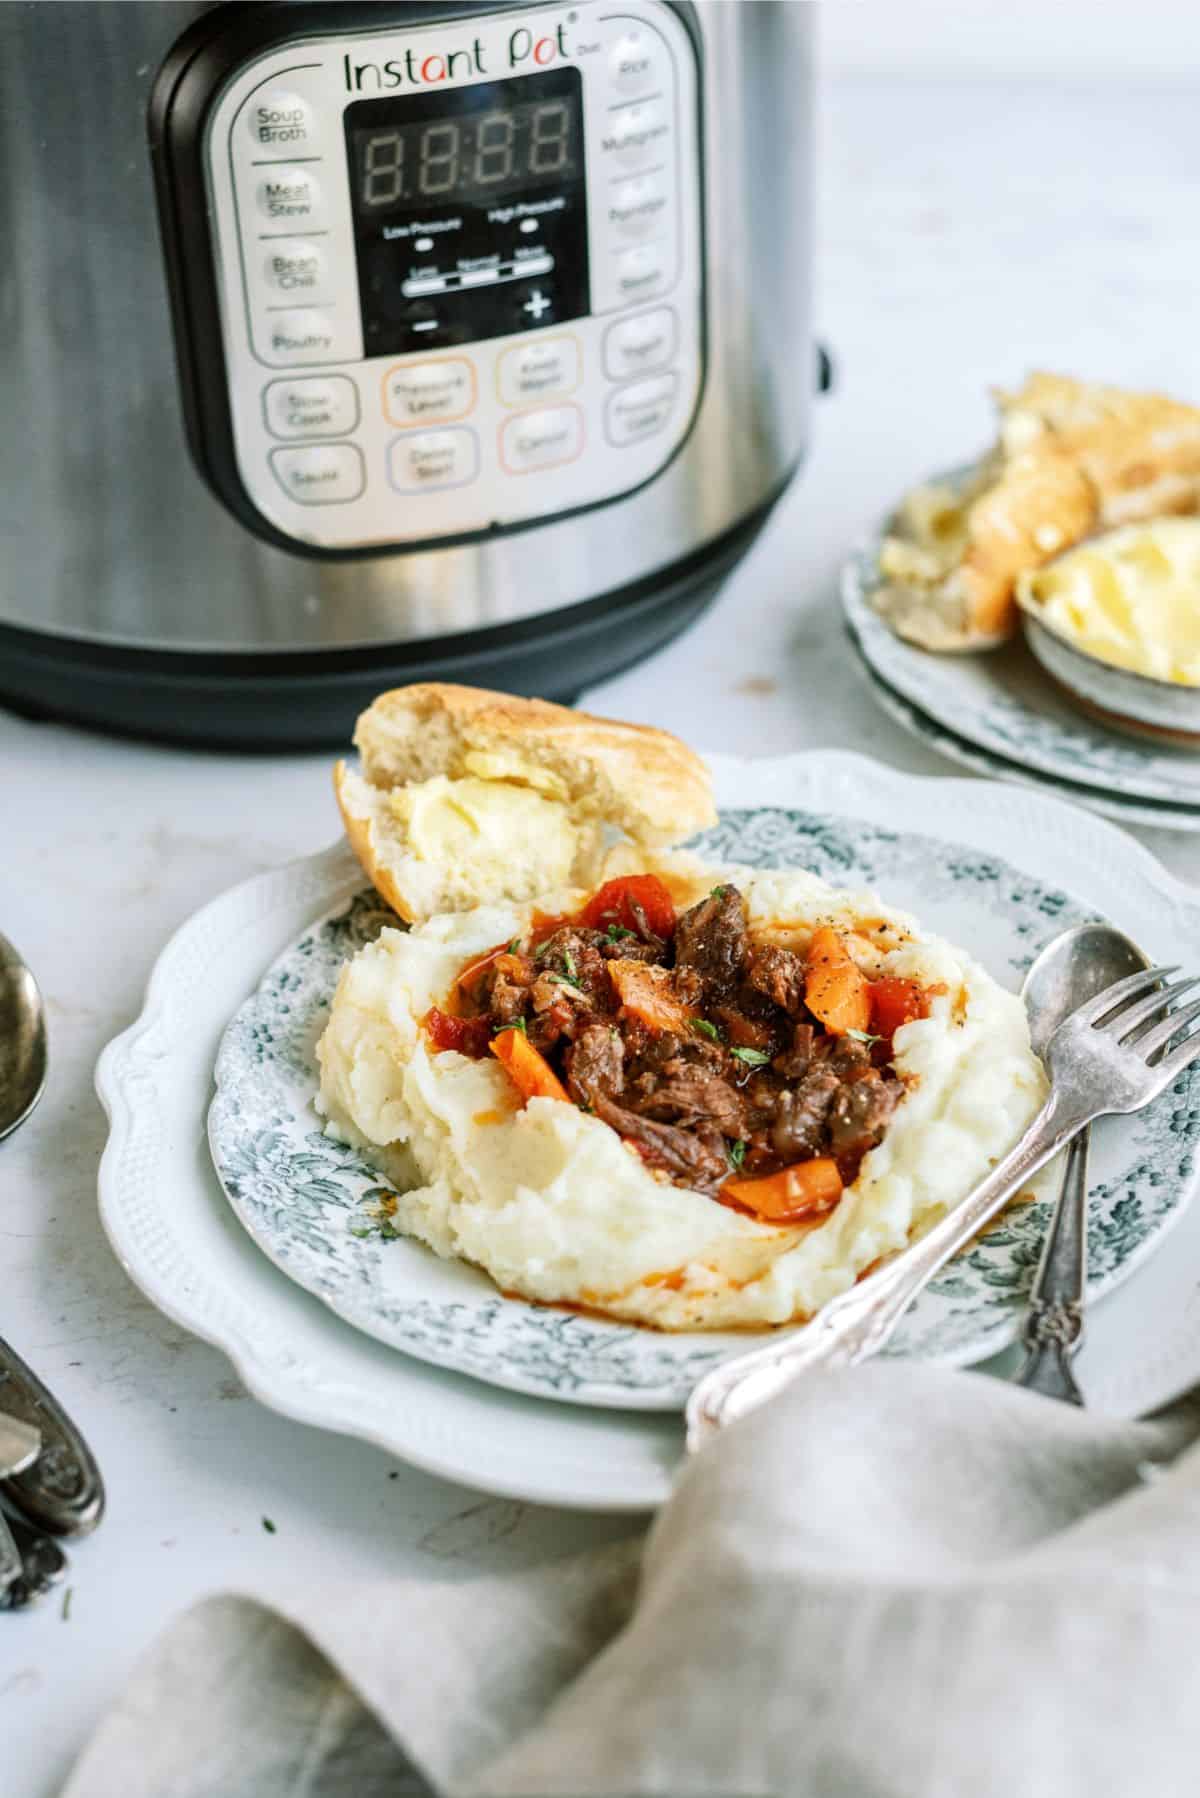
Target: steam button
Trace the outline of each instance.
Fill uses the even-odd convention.
[[[307,169],[282,165],[264,176],[257,189],[256,198],[259,211],[267,221],[286,226],[293,221],[308,223],[320,212],[323,197],[319,183]]]
[[[662,246],[655,244],[633,248],[622,252],[615,259],[615,284],[619,301],[623,304],[632,304],[649,298],[665,290],[668,283],[668,269]]]
[[[274,474],[289,497],[303,505],[314,505],[344,503],[357,499],[365,488],[365,467],[361,451],[352,444],[330,444],[321,446],[280,448],[272,451],[269,458]]]
[[[648,92],[656,82],[658,74],[655,37],[647,30],[634,27],[620,37],[610,52],[610,75],[615,86],[624,92]]]
[[[267,90],[250,102],[247,114],[247,126],[255,146],[264,151],[280,150],[291,151],[312,145],[316,137],[316,122],[312,107],[301,96],[282,90]]]

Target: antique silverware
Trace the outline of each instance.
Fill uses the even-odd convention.
[[[27,1424],[0,1412],[0,1478],[20,1472],[37,1458],[41,1448],[40,1432]],[[8,1592],[23,1573],[23,1557],[0,1509],[0,1608],[4,1608]]]
[[[47,1038],[42,998],[31,971],[9,940],[0,934],[0,1139],[12,1132],[28,1117],[44,1091],[47,1068]]]
[[[1028,1352],[1014,1382],[1063,1401],[1084,1404],[1071,1364],[1083,1338],[1087,1271],[1087,1205],[1090,1126],[1086,1126],[1070,1141],[1062,1180],[1031,1291],[1020,1339]],[[1060,934],[1041,952],[1027,973],[1022,989],[1034,1051],[1043,1056],[1054,1029],[1079,1005],[1133,972],[1149,967],[1149,959],[1125,934],[1105,923],[1089,923]]]
[[[0,1512],[0,1520],[8,1530],[19,1556],[20,1570],[7,1589],[0,1591],[0,1609],[16,1610],[25,1608],[35,1602],[63,1578],[68,1568],[67,1557],[57,1542],[34,1528],[17,1511]]]
[[[1017,1143],[965,1200],[904,1251],[825,1306],[804,1329],[711,1370],[696,1386],[687,1405],[687,1445],[694,1453],[711,1434],[775,1394],[802,1371],[851,1365],[877,1352],[889,1338],[910,1303],[953,1254],[966,1245],[1029,1179],[1087,1124],[1101,1115],[1131,1113],[1148,1104],[1200,1056],[1200,1032],[1187,1036],[1152,1066],[1150,1058],[1200,1016],[1200,1000],[1158,1016],[1197,981],[1163,984],[1176,967],[1138,971],[1078,1008],[1051,1036],[1045,1058],[1051,1085],[1045,1104]]]

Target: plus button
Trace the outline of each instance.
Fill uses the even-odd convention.
[[[540,290],[536,289],[531,292],[522,309],[533,317],[535,321],[540,321],[542,314],[551,308],[551,302]]]

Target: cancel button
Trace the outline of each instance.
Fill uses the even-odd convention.
[[[509,473],[522,473],[551,467],[575,460],[583,446],[583,414],[577,405],[565,405],[518,414],[507,420],[500,431],[500,452],[502,464]]]

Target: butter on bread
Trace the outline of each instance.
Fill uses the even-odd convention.
[[[1017,623],[1017,580],[1096,531],[1133,521],[1200,511],[1200,411],[1158,394],[1143,394],[1038,372],[1017,393],[995,395],[1000,414],[999,439],[966,487],[933,486],[916,490],[902,503],[879,557],[884,581],[872,600],[899,635],[932,651],[991,647],[1009,638]]]
[[[383,693],[359,718],[354,736],[362,771],[339,761],[334,772],[335,790],[349,841],[378,891],[407,922],[498,900],[525,901],[570,887],[594,885],[601,876],[610,841],[620,835],[647,851],[670,847],[717,820],[705,764],[677,738],[655,728],[603,719],[550,703],[448,684],[426,683]]]

